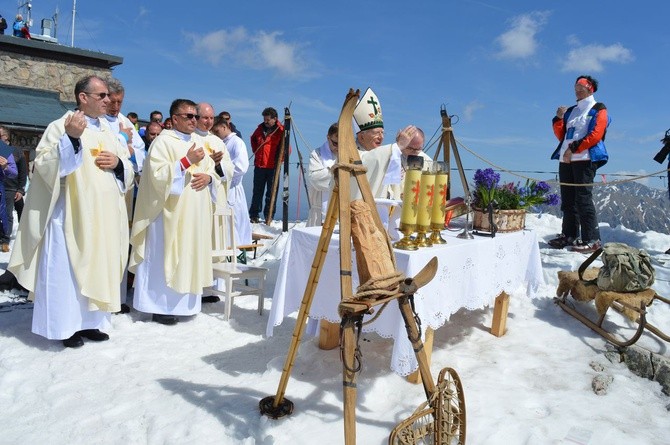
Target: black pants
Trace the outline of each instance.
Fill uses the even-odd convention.
[[[275,168],[268,168],[254,167],[253,187],[253,191],[250,209],[249,210],[250,218],[259,218],[262,209],[265,221],[268,217],[272,193],[272,188],[275,172]],[[263,210],[262,208],[263,194],[265,193],[265,204]],[[276,198],[275,200],[275,204],[272,215],[273,220],[276,210]]]
[[[574,238],[580,238],[580,232],[582,241],[589,242],[600,240],[600,235],[595,207],[593,199],[593,186],[567,186],[561,185],[560,189],[561,195],[561,209],[563,213],[562,232],[566,236]],[[569,163],[559,163],[559,179],[561,183],[584,184],[593,184],[597,166],[589,160],[587,161],[577,161]]]

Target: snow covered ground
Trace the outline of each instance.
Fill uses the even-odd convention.
[[[0,444],[292,444],[343,444],[341,369],[338,350],[322,351],[314,339],[303,340],[285,395],[296,404],[293,415],[275,421],[259,414],[258,400],[276,393],[294,324],[288,319],[267,339],[264,335],[279,259],[287,238],[284,234],[266,245],[258,261],[270,268],[263,316],[256,314],[256,298],[236,299],[232,321],[223,321],[223,303],[205,305],[201,314],[171,327],[150,322],[150,316],[136,312],[113,316],[110,342],[88,343],[80,349],[64,349],[60,341],[48,341],[30,332],[32,305],[17,293],[0,293]],[[444,366],[456,369],[463,383],[467,409],[467,443],[472,444],[614,444],[658,445],[670,443],[670,397],[662,394],[660,384],[633,375],[623,364],[612,364],[604,357],[605,341],[557,307],[552,301],[557,284],[556,271],[578,268],[585,255],[548,249],[543,241],[540,245],[546,284],[532,300],[521,291],[512,294],[506,335],[498,339],[488,332],[493,308],[457,312],[435,335],[431,370],[435,377]],[[424,400],[423,390],[389,371],[391,341],[372,334],[362,335],[363,370],[358,379],[357,434],[358,444],[385,444],[392,427],[409,416]],[[642,233],[601,225],[602,240],[624,242],[650,252],[657,272],[656,290],[660,295],[670,296],[670,256],[663,253],[670,245],[670,236],[653,232]],[[545,241],[560,231],[560,220],[550,215],[528,215],[527,224]],[[597,373],[589,364],[597,361],[614,380],[606,395],[595,395],[590,384]],[[650,320],[670,332],[670,308],[652,307]],[[637,344],[669,357],[668,347],[645,335]],[[0,254],[0,267],[4,269],[10,254]],[[257,226],[279,236],[279,227]],[[624,327],[627,322],[611,318]]]

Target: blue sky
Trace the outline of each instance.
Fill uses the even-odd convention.
[[[611,162],[599,171],[605,174],[655,172],[663,167],[651,159],[661,146],[659,140],[670,125],[667,80],[670,69],[669,3],[634,7],[630,2],[526,1],[380,1],[304,2],[137,1],[121,0],[103,11],[99,2],[78,0],[74,46],[124,57],[124,63],[114,73],[127,87],[123,112],[136,111],[145,119],[153,108],[167,113],[171,101],[178,96],[212,103],[217,111],[228,110],[246,139],[262,119],[260,113],[268,105],[282,113],[290,103],[293,120],[302,137],[297,143],[304,156],[324,141],[328,125],[337,120],[347,89],[372,87],[380,98],[386,127],[386,142],[391,142],[397,130],[410,123],[420,126],[431,136],[440,126],[440,106],[459,117],[454,129],[458,141],[505,170],[557,171],[557,163],[548,159],[557,142],[550,128],[556,106],[574,104],[573,83],[578,74],[591,74],[601,82],[595,99],[605,103],[613,120],[606,137]],[[60,7],[58,38],[62,44],[70,44],[71,1],[37,0],[33,1],[33,32],[38,31],[41,17],[49,17]],[[462,151],[464,167],[472,169],[487,167],[484,162]],[[17,6],[13,0],[0,1],[0,13],[12,18]],[[650,179],[646,184],[664,188],[662,180]],[[539,172],[530,176],[545,178],[552,176]]]

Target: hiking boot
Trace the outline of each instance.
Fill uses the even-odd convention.
[[[600,240],[596,240],[586,243],[580,243],[582,244],[572,246],[571,250],[574,252],[583,253],[591,253],[601,248],[601,244]]]
[[[575,246],[576,242],[575,238],[569,237],[563,234],[561,234],[555,238],[548,241],[548,245],[553,248],[558,249],[562,249],[569,246]]]

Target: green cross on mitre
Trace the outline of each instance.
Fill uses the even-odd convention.
[[[374,115],[377,115],[378,113],[377,105],[380,104],[375,100],[374,96],[371,95],[369,100],[366,102],[372,105]]]

